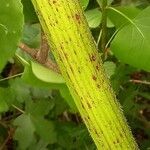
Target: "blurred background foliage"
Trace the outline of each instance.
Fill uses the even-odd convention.
[[[71,96],[62,77],[58,77],[58,74],[43,67],[37,63],[25,53],[21,49],[13,47],[14,51],[13,53],[8,55],[4,48],[1,45],[8,44],[7,50],[12,49],[11,44],[9,45],[11,38],[17,41],[19,34],[11,37],[9,41],[5,39],[0,41],[0,49],[4,49],[4,52],[1,51],[0,58],[4,58],[3,62],[0,60],[0,131],[0,150],[85,150],[95,150],[96,148],[85,126],[82,121]],[[80,0],[91,31],[104,62],[106,73],[111,82],[113,88],[122,106],[125,115],[141,150],[146,150],[150,149],[150,81],[150,73],[149,75],[150,67],[150,53],[150,49],[147,41],[150,41],[150,8],[148,7],[150,4],[150,0],[109,0],[109,6],[115,8],[115,11],[108,8],[107,29],[107,46],[105,51],[102,51],[100,47],[101,39],[101,23],[102,15],[100,5],[102,0]],[[41,27],[30,0],[22,0],[23,8],[23,13],[25,21],[23,28],[23,33],[20,40],[32,48],[39,48],[41,43]],[[16,11],[20,12],[18,5],[14,3],[14,10],[13,19],[7,20],[8,24],[12,24],[17,17],[22,15],[14,12]],[[0,12],[0,23],[1,23],[3,15],[9,16],[9,10]],[[139,43],[143,41],[142,36],[144,36],[145,44]],[[21,20],[17,19],[16,23],[21,24]],[[49,53],[49,57],[54,60],[50,51]],[[2,24],[0,24],[0,34],[1,32]],[[4,5],[8,0],[4,1],[2,0]],[[3,5],[0,5],[0,10],[2,9]],[[134,25],[136,29],[132,29]],[[140,33],[136,30],[139,29]],[[21,26],[19,27],[21,31]]]

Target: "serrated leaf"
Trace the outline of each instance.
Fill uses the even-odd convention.
[[[27,100],[31,99],[29,86],[24,83],[22,79],[18,78],[12,80],[10,81],[11,87],[10,85],[11,91],[12,91],[14,96],[15,96],[15,100],[17,100],[17,101],[22,103],[23,102]]]
[[[0,3],[0,40],[0,72],[8,60],[9,59],[13,56],[17,48],[17,45],[21,37],[21,35],[23,24],[23,20],[22,5],[20,1],[21,0],[1,0]]]
[[[17,125],[17,128],[15,132],[14,139],[18,141],[19,145],[19,149],[22,150],[26,150],[30,145],[32,142],[34,138],[34,133],[35,129],[32,122],[30,118],[30,115],[24,114],[21,115],[17,118],[15,119],[14,124],[16,127]]]
[[[45,82],[54,83],[65,83],[65,82],[62,76],[59,74],[51,70],[46,68],[39,64],[34,62],[31,62],[33,74],[39,79]]]
[[[36,133],[39,134],[40,137],[45,141],[50,143],[51,144],[55,143],[56,141],[56,134],[53,122],[51,121],[45,120],[45,119],[32,116],[32,120],[36,130]]]
[[[13,103],[14,99],[14,97],[11,92],[10,88],[0,88],[0,113],[3,112],[4,112],[8,111],[9,107],[10,104]]]
[[[42,140],[39,140],[39,141],[31,145],[30,146],[28,150],[49,150],[47,147],[49,143]]]
[[[121,60],[122,62],[126,63],[143,70],[150,71],[150,43],[149,45],[150,37],[150,7],[148,7],[139,14],[136,18],[132,20],[133,22],[133,23],[126,26],[117,34],[113,41],[111,45],[111,48],[117,58]]]
[[[48,100],[42,99],[43,100],[39,100],[35,102],[33,101],[28,102],[30,103],[25,103],[29,105],[26,105],[26,112],[27,112],[34,116],[41,117],[42,117],[48,114],[50,110],[54,107],[54,102],[52,100]]]
[[[54,113],[51,115],[57,116],[61,115],[61,114],[67,110],[68,110],[68,105],[65,100],[61,97],[60,93],[56,92],[53,91],[53,99],[55,102],[55,106],[52,113]]]
[[[66,88],[66,84],[59,84],[44,82],[43,81],[38,79],[33,73],[31,69],[31,68],[32,67],[27,65],[25,68],[24,72],[22,76],[23,81],[29,84],[34,87],[36,87],[48,89],[50,90],[51,89],[59,89],[61,94],[62,94],[62,96],[68,104],[70,106],[71,110],[71,111],[76,112],[77,110],[74,102],[67,87]],[[56,114],[62,112],[62,109],[63,111],[65,107],[66,109],[66,102],[64,105],[64,100],[59,97],[58,99],[62,100],[61,101],[61,103],[56,100],[55,103],[57,103],[58,107],[56,107]]]
[[[5,112],[7,111],[9,107],[8,106],[6,99],[7,99],[6,96],[6,95],[10,93],[7,93],[6,89],[2,88],[0,88],[0,113]]]
[[[89,27],[94,28],[98,27],[100,25],[101,21],[101,19],[102,15],[100,10],[96,8],[96,9],[89,10],[85,12],[85,16],[88,22],[89,26]]]

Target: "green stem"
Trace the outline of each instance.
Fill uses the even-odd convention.
[[[102,7],[101,5],[102,11],[102,29],[101,44],[101,48],[104,53],[105,51],[106,42],[107,34],[107,9],[106,11],[107,4],[107,0],[102,0]]]
[[[23,73],[21,73],[11,76],[1,79],[0,78],[0,82],[8,80],[19,76],[23,75]]]
[[[45,33],[47,37],[53,53],[59,66],[59,67],[74,100],[83,120],[87,127],[96,145],[99,150],[138,150],[137,145],[133,138],[132,134],[123,115],[120,105],[116,99],[109,82],[106,77],[102,62],[99,56],[96,45],[94,41],[84,16],[80,5],[78,0],[32,0],[36,11],[38,15],[42,26]]]
[[[100,29],[99,35],[96,43],[97,47],[98,48],[100,41],[102,33],[102,30]]]
[[[115,36],[119,31],[119,29],[117,29],[110,38],[106,44],[105,49],[107,49],[109,45]]]

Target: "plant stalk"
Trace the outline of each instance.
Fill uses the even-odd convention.
[[[123,115],[120,105],[116,99],[106,75],[94,41],[86,21],[81,7],[78,0],[32,0],[33,4],[38,15],[42,26],[50,45],[52,51],[59,66],[59,67],[69,89],[83,120],[87,127],[96,145],[99,150],[137,150],[138,148],[136,143],[128,126],[124,116]]]
[[[107,36],[107,8],[106,10],[107,4],[107,0],[102,0],[102,4],[101,8],[102,12],[102,29],[101,44],[101,48],[104,53],[105,53],[106,40]]]

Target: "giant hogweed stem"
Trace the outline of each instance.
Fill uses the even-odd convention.
[[[78,109],[96,145],[99,150],[137,150],[138,148],[121,110],[120,105],[116,99],[114,94],[111,88],[108,80],[106,76],[103,68],[101,59],[98,54],[94,41],[84,16],[78,0],[32,0],[33,4],[38,15],[42,26],[44,31],[46,35],[52,50],[66,83],[69,88]]]

